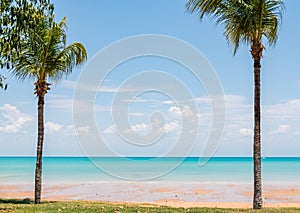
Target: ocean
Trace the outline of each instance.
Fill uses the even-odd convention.
[[[252,158],[244,157],[212,157],[203,167],[199,163],[199,158],[194,157],[182,158],[111,158],[107,157],[103,158],[69,157],[43,157],[43,183],[96,183],[126,181],[171,182],[186,182],[209,183],[252,183],[253,175],[253,171]],[[300,157],[268,157],[262,159],[263,179],[263,183],[300,183]],[[0,184],[28,184],[34,182],[35,157],[0,157]]]

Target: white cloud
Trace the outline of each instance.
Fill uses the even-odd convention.
[[[80,126],[75,128],[73,125],[67,125],[69,126],[64,126],[61,130],[62,134],[69,135],[82,134],[86,134],[90,132],[90,127],[88,126]],[[76,129],[76,133],[75,131]]]
[[[90,127],[88,126],[79,126],[81,127],[76,127],[76,133],[79,134],[84,134],[89,133],[90,129]]]
[[[164,125],[163,131],[167,133],[173,133],[171,132],[179,133],[179,132],[181,129],[181,127],[178,121],[179,120],[175,120],[171,122]]]
[[[72,125],[68,125],[66,126],[58,123],[50,122],[52,121],[47,121],[45,124],[45,133],[49,135],[58,133],[64,135],[75,135],[75,133],[78,134],[85,134],[89,133],[90,129],[90,127],[88,126],[82,126],[76,127],[76,133],[75,131],[75,127]]]
[[[140,123],[142,124],[138,124],[131,126],[131,128],[132,130],[138,133],[144,133],[150,130],[150,125],[149,125],[145,123]]]
[[[135,98],[133,99],[125,99],[121,100],[121,102],[128,103],[148,103],[152,102],[157,103],[155,102],[160,103],[161,103],[161,100],[155,99],[145,99],[139,98]]]
[[[128,114],[131,116],[133,116],[140,117],[146,115],[143,113],[133,112]]]
[[[130,129],[125,130],[124,133],[128,134],[135,133],[141,134],[145,134],[150,131],[151,131],[151,124],[141,123],[140,124],[136,124],[131,126]],[[179,121],[177,120],[173,120],[175,121],[172,121],[163,125],[159,130],[160,132],[171,133],[178,133],[181,131],[181,127]],[[115,134],[116,132],[116,127],[115,125],[111,125],[107,127],[102,133],[107,134]]]
[[[64,84],[60,87],[63,87],[71,89],[75,89],[83,91],[92,92],[109,93],[132,92],[141,90],[141,88],[136,88],[128,86],[126,87],[120,87],[122,88],[111,86],[104,86],[98,87],[98,85],[89,85],[87,81],[86,83],[78,82],[79,83],[72,81],[64,80],[63,83]]]
[[[133,92],[138,90],[139,89],[131,88],[121,88],[113,87],[103,86],[99,88],[98,87],[97,92],[112,93],[128,92]]]
[[[173,106],[169,108],[168,111],[169,113],[173,114],[178,117],[182,116],[181,115],[181,111],[179,107],[177,107]]]
[[[241,128],[239,131],[240,134],[244,136],[248,136],[252,135],[252,130],[248,128]]]
[[[193,117],[194,115],[194,114],[189,106],[185,105],[184,105],[181,111],[182,111],[182,116],[187,118],[188,117]]]
[[[124,133],[135,133],[144,134],[150,131],[151,130],[151,126],[150,125],[145,123],[141,123],[141,124],[132,125],[130,128],[130,129],[125,130]]]
[[[58,132],[62,130],[64,126],[60,124],[49,121],[45,123],[45,130],[46,134],[53,134]]]
[[[49,95],[49,100],[47,102],[47,106],[51,108],[60,110],[65,111],[71,111],[73,107],[73,99],[69,98],[65,96],[57,96]]]
[[[178,117],[182,117],[181,116],[186,118],[191,117],[195,116],[194,115],[194,114],[189,106],[185,105],[181,108],[183,109],[181,109],[178,107],[173,106],[168,109],[168,112]]]
[[[167,100],[165,101],[161,101],[161,104],[168,105],[173,105],[175,102],[172,100]]]
[[[27,123],[33,121],[33,117],[27,114],[20,112],[16,107],[9,104],[6,104],[2,107],[0,107],[3,113],[2,114],[6,121],[3,122],[0,127],[0,132],[9,133],[16,133],[22,130]]]
[[[60,84],[59,83],[59,87],[65,88],[69,89],[74,90],[74,87],[75,89],[77,83],[76,81],[68,80],[62,80]]]
[[[227,103],[225,104],[232,103],[241,103],[245,101],[246,99],[245,97],[237,95],[225,94],[224,95],[224,96],[219,95],[213,96],[202,96],[194,98],[193,99],[192,101],[197,102],[201,104],[205,104],[210,105],[211,101],[213,100],[217,102],[219,101],[223,101],[223,100]]]
[[[300,99],[295,99],[293,100],[285,101],[285,102],[278,104],[273,105],[269,105],[263,106],[263,112],[262,110],[263,116],[264,116],[268,118],[280,120],[287,120],[292,121],[290,120],[299,121],[300,119]]]
[[[158,108],[160,113],[164,115],[165,124],[159,119],[160,122],[154,123],[155,119],[149,123],[145,120],[141,120],[143,113],[148,114],[148,111],[143,108],[129,113],[130,116],[133,116],[131,121],[133,125],[127,131],[128,137],[132,133],[143,133],[155,130],[155,134],[160,136],[164,134],[163,140],[172,141],[174,137],[178,137],[182,130],[180,118],[184,116],[188,117],[186,125],[191,125],[191,128],[184,128],[188,130],[194,131],[195,125],[196,116],[201,117],[199,139],[197,143],[197,147],[203,147],[203,142],[212,130],[210,129],[212,124],[212,111],[209,104],[205,105],[205,98],[199,98],[198,107],[198,114],[190,109],[189,104],[179,106],[175,104],[168,105]],[[289,144],[296,144],[298,135],[300,135],[299,127],[300,111],[300,100],[297,99],[270,105],[262,105],[262,139],[265,145],[266,152],[272,153],[272,149],[281,149],[269,145],[281,141],[283,136],[289,138]],[[219,154],[227,153],[237,154],[239,151],[234,151],[233,147],[239,146],[242,151],[245,155],[251,153],[251,145],[253,130],[253,107],[251,98],[247,99],[245,97],[234,95],[225,95],[226,105],[226,123],[224,135],[222,139],[226,146],[231,147],[230,151],[223,146]],[[116,127],[112,125],[104,129],[103,133],[112,135],[116,134]],[[123,138],[117,135],[116,140]],[[134,155],[134,151],[128,151]],[[152,130],[150,124],[154,125]],[[282,137],[277,137],[280,133]],[[195,118],[193,121],[191,118]],[[246,143],[240,143],[242,141]]]
[[[74,101],[74,99],[70,97],[59,95],[50,95],[49,93],[49,99],[47,102],[47,107],[48,107],[66,112],[68,112],[72,113],[73,106],[76,110],[76,112],[80,111],[82,113],[86,113],[91,111],[90,109],[97,111],[97,112],[102,111],[111,111],[112,106],[105,106],[97,104],[92,103],[92,105],[86,100],[78,100]]]
[[[105,134],[115,134],[116,133],[116,129],[115,125],[111,125],[107,127],[103,132]]]
[[[285,125],[279,125],[277,129],[271,133],[275,134],[283,134],[290,133],[290,125],[289,125],[283,124]]]
[[[194,98],[192,101],[194,101],[200,104],[210,104],[210,100],[209,97],[205,96],[201,96],[201,97]]]

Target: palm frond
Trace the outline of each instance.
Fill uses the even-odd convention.
[[[34,81],[48,80],[52,81],[56,81],[72,72],[73,68],[85,62],[87,58],[87,54],[83,45],[77,42],[66,46],[66,19],[65,17],[58,23],[54,22],[53,19],[45,18],[44,21],[39,23],[36,28],[29,30],[21,42],[22,52],[15,54],[15,65],[12,71],[13,73],[18,79],[23,80],[27,78],[34,79]]]
[[[283,0],[189,0],[186,6],[187,10],[192,13],[197,13],[200,19],[207,15],[213,18],[217,24],[220,24],[224,26],[224,34],[228,40],[229,44],[233,46],[235,54],[241,44],[246,44],[248,45],[254,42],[261,42],[263,36],[268,40],[269,45],[275,44],[282,15],[284,8]]]
[[[214,14],[216,10],[222,6],[223,2],[223,0],[189,0],[186,5],[187,12],[188,11],[192,13],[197,13],[200,19],[201,20],[204,16],[205,15],[209,15]]]
[[[87,58],[87,54],[85,49],[83,45],[80,43],[76,42],[64,48],[54,59],[54,63],[49,64],[54,66],[53,67],[49,67],[49,70],[53,70],[53,72],[49,72],[48,74],[49,78],[53,81],[58,81],[61,77],[66,76],[71,73],[74,67],[80,65],[85,62]]]

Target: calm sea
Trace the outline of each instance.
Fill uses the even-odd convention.
[[[120,181],[124,179],[131,180],[141,180],[163,182],[192,182],[215,183],[251,183],[253,178],[252,167],[252,158],[230,157],[215,157],[211,159],[203,166],[199,166],[199,158],[185,158],[187,159],[176,158],[93,158],[92,161],[88,158],[82,157],[43,157],[43,179],[44,183],[82,183]],[[300,183],[300,158],[271,158],[264,158],[262,163],[263,167],[263,181],[266,183]],[[13,184],[32,183],[34,179],[35,157],[0,157],[0,184]],[[177,163],[182,161],[178,167]]]

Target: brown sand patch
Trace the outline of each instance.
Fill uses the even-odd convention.
[[[162,187],[164,188],[159,188],[153,189],[149,192],[151,193],[155,193],[170,192],[176,192],[179,190],[177,188],[171,187]]]
[[[207,190],[201,189],[193,189],[192,191],[193,193],[198,195],[201,194],[207,194],[215,191],[211,190]]]
[[[244,199],[241,194],[248,197],[252,197],[252,192],[249,187],[236,190],[241,185],[231,185],[236,188],[232,191],[241,199],[234,200],[233,198],[232,201],[242,201],[240,202],[226,202],[226,197],[228,194],[221,194],[226,189],[217,190],[208,188],[209,185],[202,187],[202,185],[197,185],[193,188],[186,189],[176,185],[152,185],[150,186],[138,185],[134,187],[129,186],[129,188],[133,188],[137,191],[127,191],[128,187],[118,192],[116,190],[110,191],[110,187],[105,195],[108,197],[112,197],[109,194],[113,193],[113,195],[117,194],[116,200],[126,200],[135,193],[135,198],[139,198],[129,203],[139,205],[143,203],[146,205],[158,205],[189,208],[194,207],[231,208],[252,208],[252,202],[245,203],[251,199]],[[54,184],[56,185],[46,185],[43,187],[42,198],[48,200],[61,200],[65,201],[70,200],[76,200],[101,199],[105,200],[104,195],[100,198],[95,195],[93,186],[86,188],[85,186],[73,184],[63,185]],[[264,186],[263,194],[266,202],[263,207],[272,207],[276,208],[283,207],[296,207],[300,208],[300,203],[295,203],[299,201],[300,193],[300,186],[290,186],[292,185],[276,186]],[[0,187],[0,197],[15,198],[33,198],[33,187],[28,185],[5,185]],[[196,193],[200,195],[208,193],[205,199],[201,199],[201,202],[193,202],[198,200],[189,200],[189,196],[194,196]],[[215,202],[220,195],[224,196],[225,202]],[[158,199],[157,201],[149,202],[145,202],[148,196],[152,200]],[[100,189],[102,185],[94,185]],[[84,193],[82,193],[82,188],[85,188]],[[165,193],[162,196],[158,193]],[[215,197],[215,192],[219,193]],[[205,201],[214,201],[212,202],[203,202]],[[115,184],[111,187],[114,188]],[[138,192],[144,192],[141,194]],[[88,197],[84,195],[89,195]]]
[[[253,191],[245,191],[243,192],[238,192],[238,193],[248,197],[252,197],[253,195]]]
[[[273,190],[265,190],[267,191],[263,194],[270,197],[283,196],[300,196],[300,189],[275,189]]]
[[[293,202],[293,199],[299,197],[300,195],[300,189],[275,189],[265,188],[267,189],[263,189],[263,196],[265,200],[272,200],[289,203],[289,202]],[[253,191],[247,191],[240,193],[246,196],[251,197],[253,196]]]
[[[33,197],[33,192],[31,191],[14,191],[10,192],[9,191],[5,192],[1,192],[1,197],[10,198],[20,198]]]
[[[275,203],[269,204],[271,203],[266,203],[265,202],[264,207],[275,208],[300,208],[300,203]]]
[[[182,203],[183,201],[177,198],[173,198],[169,199],[164,199],[158,200],[152,203],[160,205],[163,204],[161,205],[167,204],[178,203]]]
[[[273,200],[284,202],[293,202],[293,198],[294,199],[300,196],[300,190],[298,189],[276,189],[272,190],[265,190],[263,193],[263,197],[268,200],[268,199]]]
[[[2,185],[0,189],[0,195],[1,197],[10,198],[22,198],[33,197],[33,190],[30,190],[26,189],[26,186],[10,185]]]
[[[77,186],[75,185],[52,185],[54,186],[49,185],[44,187],[43,191],[47,193],[48,192],[58,191],[62,191],[67,189],[71,189]]]
[[[63,201],[61,200],[65,201],[69,200],[73,199],[72,200],[78,196],[79,195],[54,195],[52,196],[48,196],[47,195],[46,200],[52,201],[50,200],[59,201]]]
[[[14,190],[18,190],[18,187],[14,185],[2,185],[1,187],[0,185],[0,190],[3,191]]]

